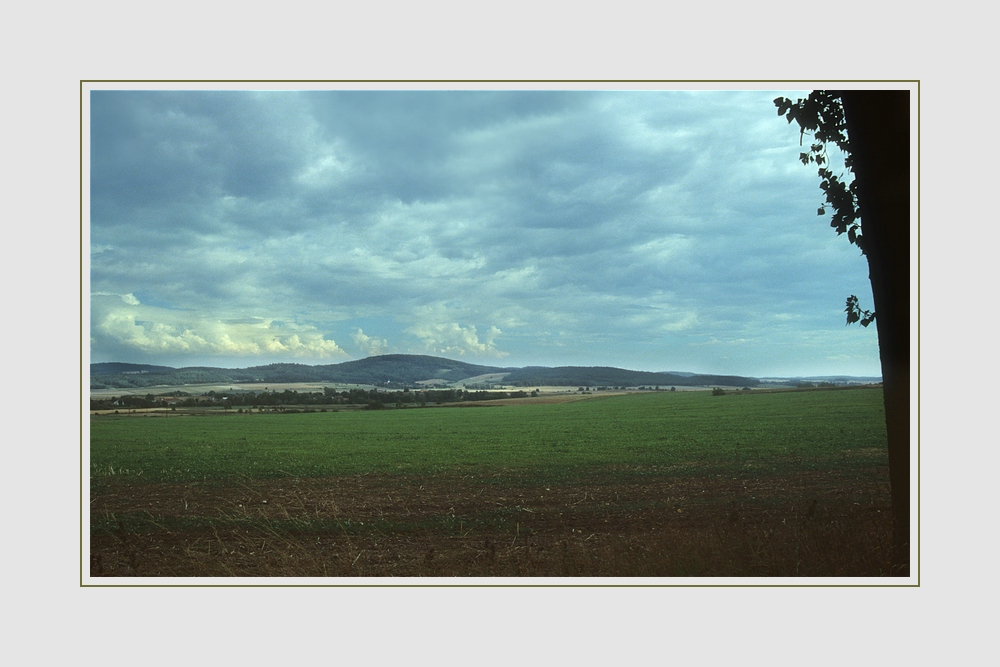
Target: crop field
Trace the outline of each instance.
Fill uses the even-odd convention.
[[[890,520],[885,430],[881,388],[855,389],[776,392],[664,392],[596,397],[564,403],[524,401],[508,404],[283,414],[255,413],[155,418],[132,415],[92,415],[89,471],[91,576],[400,576],[611,576],[615,577],[750,576],[889,576]]]

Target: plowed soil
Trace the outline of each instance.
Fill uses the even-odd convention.
[[[892,574],[888,566],[891,529],[887,470],[868,470],[862,475],[835,470],[741,477],[634,469],[590,473],[561,483],[506,470],[483,475],[412,477],[385,474],[331,478],[248,480],[244,483],[150,483],[109,478],[91,489],[90,575],[97,577],[471,577],[883,576]]]

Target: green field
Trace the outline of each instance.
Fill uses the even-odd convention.
[[[695,463],[724,467],[749,463],[775,468],[790,464],[822,465],[856,449],[885,448],[884,415],[879,388],[856,390],[733,394],[720,397],[701,392],[666,392],[597,398],[580,402],[510,406],[354,411],[301,414],[255,414],[194,418],[145,418],[104,416],[91,421],[91,474],[93,481],[125,469],[147,481],[188,481],[275,477],[317,477],[379,472],[414,474],[497,468],[546,470],[559,474],[592,467],[641,466],[674,466]]]
[[[663,392],[601,397],[568,403],[524,402],[514,405],[278,414],[232,414],[200,417],[96,416],[91,419],[92,550],[105,554],[91,569],[98,574],[199,574],[279,575],[290,574],[463,575],[608,574],[740,574],[740,565],[699,566],[722,557],[715,551],[730,549],[715,524],[727,517],[727,531],[739,525],[776,535],[794,519],[799,541],[818,531],[818,506],[839,530],[849,529],[858,505],[881,519],[887,503],[885,425],[880,388],[765,393]],[[658,541],[674,530],[671,544],[688,543],[688,551],[658,565],[623,557],[618,550],[657,552],[650,540],[659,525]],[[287,570],[281,565],[302,547],[295,533],[321,544],[337,535],[354,536],[327,551],[299,553],[300,562],[312,558],[313,569]],[[220,530],[252,534],[242,561]],[[557,544],[580,549],[572,565],[553,570]],[[770,562],[744,567],[743,574],[762,574],[786,561],[772,553]],[[580,530],[600,537],[602,551],[591,544],[573,542]],[[713,529],[721,541],[712,553],[699,551]],[[190,547],[217,539],[215,558]],[[261,561],[269,542],[285,550]],[[610,573],[597,567],[598,562],[619,563]],[[866,556],[863,574],[879,573]],[[521,533],[535,536],[518,552]],[[510,542],[510,548],[497,555],[495,544]],[[865,539],[883,540],[879,528]],[[167,558],[168,545],[182,562]],[[162,552],[152,563],[153,543]],[[882,543],[863,547],[881,553]]]

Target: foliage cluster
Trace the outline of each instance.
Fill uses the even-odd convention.
[[[821,187],[827,201],[816,210],[818,215],[826,214],[828,208],[832,213],[830,224],[838,235],[847,234],[849,242],[857,246],[863,254],[868,254],[861,226],[861,213],[858,203],[856,180],[845,178],[845,174],[835,175],[830,166],[827,145],[833,142],[844,154],[845,169],[853,172],[853,158],[841,99],[836,91],[815,90],[806,98],[794,102],[787,98],[780,97],[773,100],[780,116],[784,116],[789,123],[797,122],[800,128],[800,146],[806,133],[812,133],[813,140],[808,151],[800,154],[800,161],[805,165],[816,164]],[[861,309],[856,295],[847,298],[845,309],[847,324],[859,323],[865,328],[875,320],[876,314],[872,311]]]

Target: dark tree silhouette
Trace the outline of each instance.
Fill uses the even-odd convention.
[[[906,90],[845,90],[841,91],[813,91],[808,98],[793,102],[784,97],[774,100],[779,114],[800,125],[800,138],[811,132],[814,141],[800,157],[804,164],[817,164],[826,201],[817,212],[822,215],[831,210],[831,226],[859,248],[868,261],[875,311],[861,309],[858,298],[852,294],[846,301],[847,324],[858,323],[865,327],[874,321],[877,326],[886,418],[893,521],[893,559],[899,574],[908,575],[910,558],[910,192],[910,92]],[[855,176],[850,185],[830,170],[825,147],[831,141],[845,152],[845,165]]]

